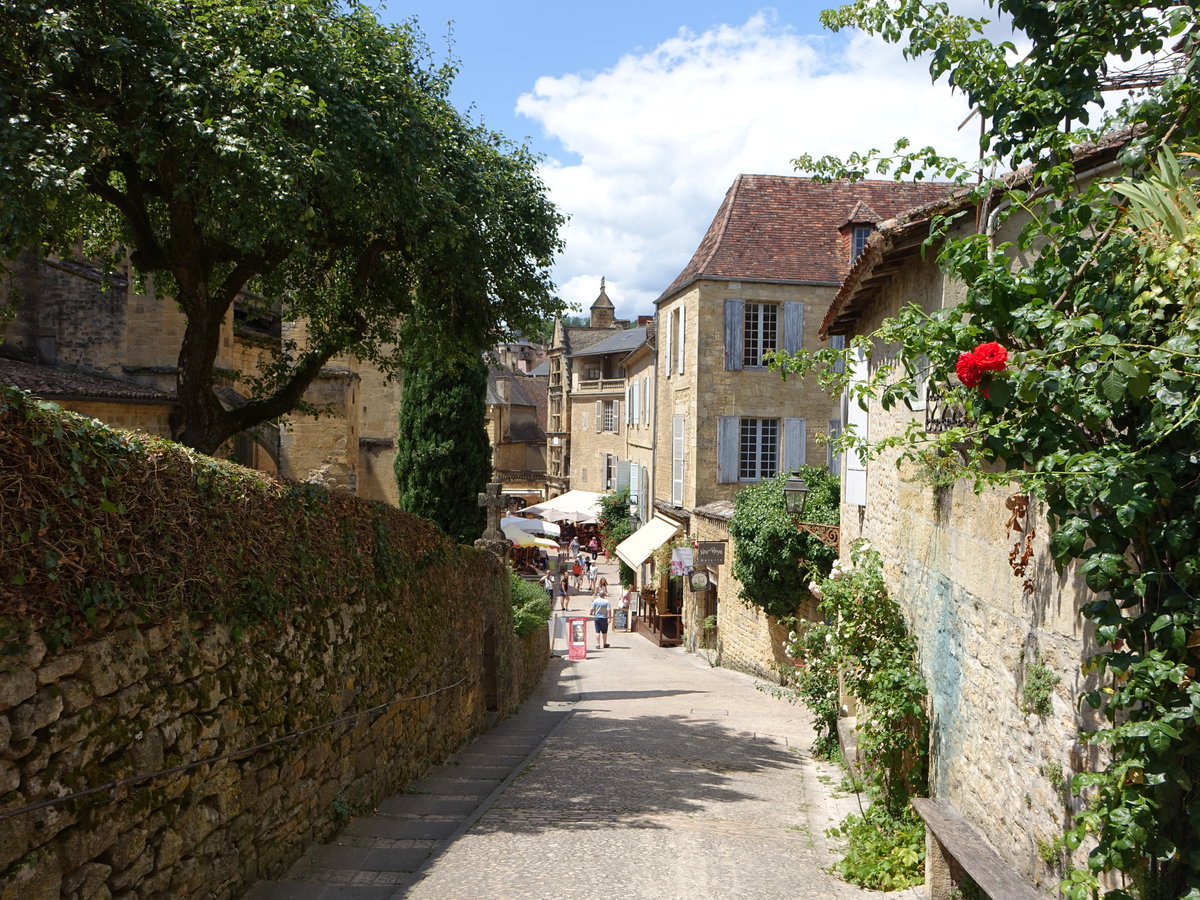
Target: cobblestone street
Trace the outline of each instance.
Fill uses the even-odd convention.
[[[332,844],[312,848],[283,881],[259,884],[249,895],[254,900],[339,897],[484,898],[604,897],[849,898],[873,894],[842,883],[824,871],[834,859],[824,830],[856,807],[856,799],[836,793],[841,771],[808,755],[813,736],[805,710],[756,689],[754,677],[713,667],[701,656],[655,646],[641,635],[616,631],[607,649],[595,650],[590,635],[587,660],[569,661],[560,637],[540,690],[519,712],[401,794],[382,803],[375,816],[355,819]],[[569,615],[582,613],[590,599],[576,596]]]

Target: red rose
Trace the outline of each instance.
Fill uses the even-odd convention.
[[[985,371],[1002,371],[1005,367],[1008,356],[1007,349],[995,342],[986,342],[977,346],[973,354],[979,368]]]
[[[969,388],[977,387],[984,371],[980,366],[973,352],[962,352],[959,357],[955,367],[956,374],[963,385]]]

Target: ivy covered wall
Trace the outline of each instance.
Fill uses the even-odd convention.
[[[7,391],[0,395],[0,603],[4,634],[0,671],[0,817],[0,871],[7,895],[86,897],[136,890],[146,896],[235,896],[251,881],[280,873],[312,841],[329,837],[344,817],[395,791],[520,701],[537,682],[548,655],[544,630],[520,639],[513,634],[507,572],[493,557],[451,542],[427,522],[384,505],[272,480],[156,439],[115,432]],[[111,788],[60,802],[61,797],[116,782]]]

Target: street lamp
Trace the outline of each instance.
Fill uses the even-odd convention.
[[[783,488],[785,507],[797,530],[809,533],[825,544],[836,549],[840,540],[840,527],[833,525],[801,521],[801,517],[804,513],[809,493],[809,489],[805,480],[801,478],[798,472],[792,472]]]

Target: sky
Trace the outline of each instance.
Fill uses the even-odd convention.
[[[653,302],[688,262],[737,174],[796,174],[792,160],[803,153],[819,155],[891,148],[900,136],[966,159],[977,155],[978,124],[958,128],[969,113],[965,99],[944,85],[932,85],[924,62],[906,62],[896,48],[858,33],[824,33],[817,17],[823,3],[794,2],[774,7],[731,0],[650,0],[596,4],[523,0],[394,0],[380,11],[387,22],[415,18],[437,58],[451,52],[460,64],[451,99],[475,119],[544,155],[541,173],[557,206],[570,219],[563,233],[566,246],[552,272],[562,298],[586,311],[599,292],[601,276],[621,318],[653,313]]]

